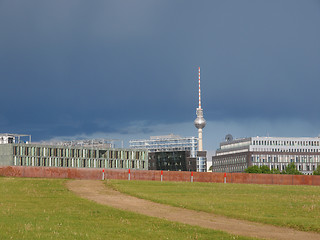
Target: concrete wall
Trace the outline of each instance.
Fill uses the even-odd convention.
[[[102,180],[103,174],[102,169],[78,168],[40,167],[7,166],[0,166],[0,176],[13,177],[24,177],[55,178],[80,179]],[[236,173],[227,173],[226,178],[227,183],[263,184],[294,185],[315,185],[320,186],[320,176],[306,175],[291,175],[269,174],[258,174]],[[209,182],[224,183],[224,173],[200,172],[185,172],[163,171],[163,181],[176,181],[191,182],[191,174],[193,174],[193,182]],[[161,171],[131,170],[130,175],[130,180],[144,180],[161,181]],[[119,179],[126,180],[128,179],[129,171],[121,169],[106,169],[104,175],[106,179]]]
[[[4,166],[13,165],[13,148],[12,144],[0,144],[0,166]]]

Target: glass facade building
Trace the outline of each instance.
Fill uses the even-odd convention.
[[[195,171],[196,165],[193,157],[190,160],[190,152],[188,151],[170,151],[168,152],[157,152],[149,153],[149,163],[150,165],[149,169],[158,170],[180,171]]]
[[[38,143],[20,143],[13,141],[13,142],[0,144],[0,165],[9,166],[33,166],[56,167],[93,168],[127,169],[148,170],[148,155],[146,149],[135,149],[111,148],[108,144],[104,146],[100,145],[89,145],[85,146],[73,145],[46,145]]]
[[[190,151],[191,154],[195,155],[196,150],[198,146],[198,142],[197,138],[193,137],[181,137],[177,135],[169,134],[171,135],[157,136],[151,136],[150,139],[142,140],[129,140],[130,148],[136,148],[141,149],[146,148],[150,152],[156,152],[177,151]]]
[[[171,135],[159,136],[151,136],[150,139],[142,140],[133,140],[129,141],[130,145],[130,148],[147,149],[148,151],[149,170],[157,170],[192,171],[206,171],[206,152],[201,150],[201,154],[197,151],[198,145],[198,139],[195,137],[181,137],[176,135],[170,134]]]

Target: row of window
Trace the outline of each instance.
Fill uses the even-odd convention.
[[[241,156],[229,157],[220,158],[216,160],[216,159],[213,160],[212,165],[214,166],[218,166],[230,164],[243,163],[247,162],[246,161],[246,156],[244,155]]]
[[[320,152],[320,149],[304,149],[306,148],[300,149],[302,148],[298,149],[288,149],[272,148],[252,148],[252,151],[267,152],[312,152],[316,153]]]
[[[231,165],[227,167],[225,166],[213,167],[212,171],[215,172],[243,172],[247,167],[246,163],[241,165],[237,164],[238,165]]]
[[[296,164],[296,169],[300,171],[312,171],[316,170],[317,166],[317,164],[311,164],[313,165],[307,164],[298,164],[297,166]],[[279,164],[275,165],[271,164],[256,164],[254,165],[261,166],[265,165],[267,166],[271,169],[270,170],[274,169],[278,169],[278,170],[282,171],[286,170],[287,166],[287,164]]]
[[[282,146],[320,146],[319,141],[293,141],[285,140],[287,141],[281,140],[253,140],[252,143],[254,145],[262,145],[267,146],[271,145]]]
[[[279,162],[290,163],[302,163],[309,162],[311,163],[316,162],[320,162],[320,157],[319,155],[309,156],[303,156],[283,155],[271,156],[267,155],[252,155],[251,160],[252,162],[261,163],[270,163],[274,162],[275,163]]]
[[[200,172],[206,172],[207,168],[206,162],[206,158],[204,157],[197,157],[196,163],[197,167],[197,171]]]
[[[232,154],[236,154],[250,151],[247,149],[249,148],[244,148],[246,149],[241,149],[230,151],[224,151],[222,152],[218,151],[216,152],[216,156],[228,155]]]
[[[224,150],[228,149],[241,148],[247,146],[248,146],[250,145],[250,141],[244,141],[246,142],[242,142],[227,144],[221,144],[220,147],[223,151]]]
[[[140,149],[147,148],[149,151],[154,152],[165,149],[172,151],[173,150],[187,150],[196,149],[198,144],[196,139],[177,139],[173,140],[169,139],[164,139],[162,140],[152,140],[154,141],[149,140],[135,141],[130,141],[130,148]]]
[[[14,157],[14,166],[33,166],[56,167],[65,167],[88,168],[123,168],[127,169],[130,168],[141,169],[145,169],[146,166],[145,161],[135,160],[117,160],[95,159],[82,159],[56,158],[34,157]]]
[[[196,149],[197,148],[187,147],[170,147],[166,148],[148,148],[148,151],[151,152],[167,152],[171,151],[169,152],[174,151],[195,151]]]
[[[59,157],[82,158],[100,158],[119,159],[117,158],[126,159],[135,159],[144,160],[146,155],[145,151],[140,151],[106,150],[91,149],[65,148],[60,148],[40,147],[18,146],[14,146],[13,151],[13,156],[28,156],[51,157]]]

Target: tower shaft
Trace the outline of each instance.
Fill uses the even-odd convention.
[[[198,151],[203,151],[203,147],[202,134],[202,129],[198,129]]]

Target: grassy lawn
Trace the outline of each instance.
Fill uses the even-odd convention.
[[[66,180],[50,179],[0,178],[0,239],[91,239],[197,239],[251,239],[227,234],[222,232],[180,224],[114,209],[109,207],[97,204],[88,200],[82,199],[66,189],[64,185]]]
[[[190,209],[209,212],[234,218],[241,219],[294,228],[299,230],[320,232],[320,187],[316,186],[292,186],[270,185],[207,183],[169,182],[145,181],[132,181],[110,180],[107,184],[122,192],[142,198],[151,200],[157,202]]]

